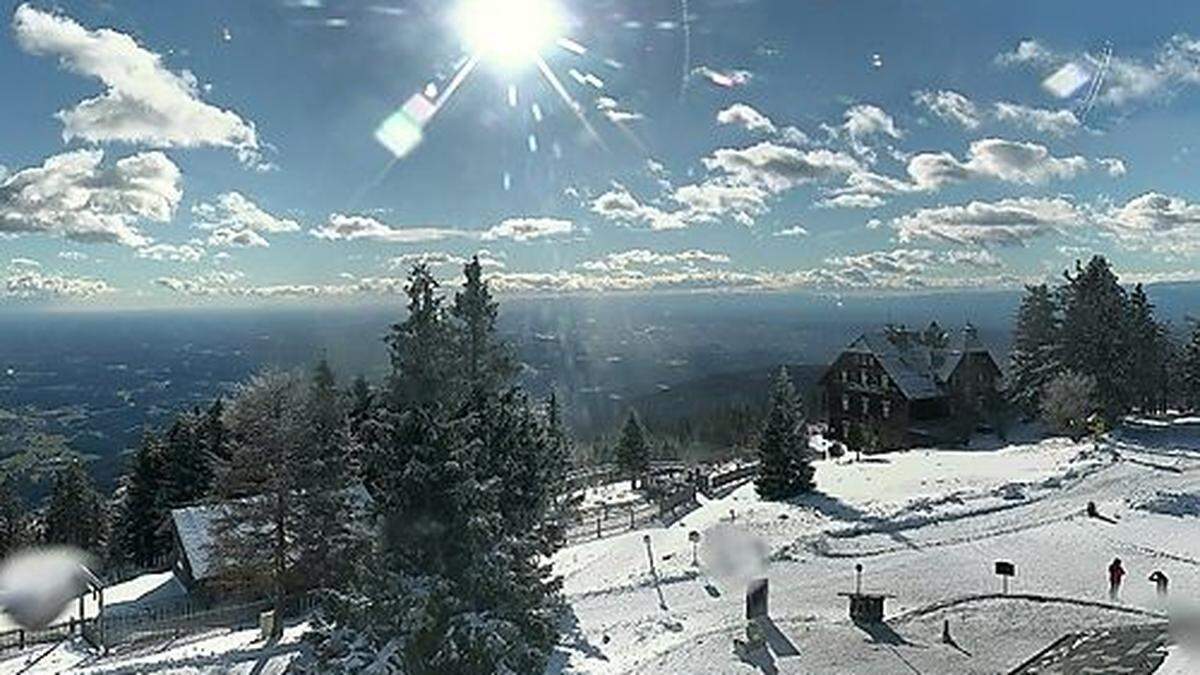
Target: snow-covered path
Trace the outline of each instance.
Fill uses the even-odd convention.
[[[858,464],[821,463],[816,477],[822,493],[789,505],[758,502],[751,485],[702,507],[671,528],[639,532],[565,549],[555,559],[578,623],[550,669],[566,673],[685,672],[901,672],[1005,672],[1066,632],[1103,625],[1146,622],[1167,611],[1145,577],[1158,568],[1171,577],[1173,598],[1200,597],[1200,537],[1195,536],[1198,518],[1133,508],[1162,494],[1200,495],[1200,427],[1123,430],[1113,442],[1120,457],[1059,439],[986,451],[913,451]],[[756,665],[740,661],[733,651],[733,638],[743,636],[744,584],[752,575],[769,578],[778,650]],[[868,635],[847,620],[845,600],[835,593],[853,590],[855,561],[865,564],[864,587],[896,595],[886,607],[892,634]],[[1097,603],[1093,605],[1014,598],[975,599],[928,612],[917,611],[952,599],[1000,592],[992,567],[996,560],[1010,560],[1018,567],[1011,591]],[[1113,557],[1121,557],[1129,574],[1117,607],[1108,608],[1106,567]],[[739,553],[757,542],[761,541],[772,560],[757,570]],[[702,532],[701,567],[693,568],[689,530]],[[1112,525],[1083,515],[1088,500],[1117,520]],[[656,589],[642,536],[650,533],[659,585]],[[941,643],[942,620],[949,619],[958,650]]]

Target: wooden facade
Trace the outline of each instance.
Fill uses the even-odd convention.
[[[893,326],[860,336],[839,355],[820,380],[824,408],[831,436],[846,441],[855,425],[866,425],[877,434],[880,449],[897,449],[919,444],[951,441],[964,428],[968,429],[1000,390],[1002,374],[994,359],[970,324],[953,336],[944,331],[934,322],[922,333]]]

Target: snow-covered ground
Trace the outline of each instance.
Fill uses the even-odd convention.
[[[550,673],[735,673],[739,672],[940,673],[1005,673],[1066,633],[1105,626],[1162,621],[1168,610],[1146,577],[1155,569],[1169,575],[1173,599],[1200,596],[1200,520],[1191,508],[1200,497],[1200,425],[1170,422],[1122,428],[1097,452],[1090,443],[1053,439],[959,451],[918,450],[866,458],[859,464],[848,458],[818,462],[818,493],[787,504],[762,502],[750,484],[703,506],[669,528],[645,530],[563,549],[554,560],[574,615],[567,636],[551,664]],[[748,579],[769,579],[772,622],[767,631],[769,650],[740,657],[734,651],[734,638],[745,639],[744,594]],[[837,592],[854,590],[854,563],[864,564],[864,589],[889,593],[886,628],[864,631],[848,620],[846,601]],[[1113,557],[1121,557],[1129,574],[1119,600],[1109,602],[1106,569]],[[1010,597],[1003,597],[992,567],[998,559],[1017,564]],[[1112,523],[1086,517],[1084,509],[1091,500]],[[701,533],[698,566],[693,566],[692,530]],[[942,626],[947,619],[956,647],[942,643]],[[654,566],[651,570],[643,537],[649,533]]]
[[[547,673],[1005,673],[1067,633],[1160,621],[1179,608],[1158,598],[1147,576],[1156,569],[1170,576],[1172,602],[1200,596],[1200,514],[1200,422],[1130,423],[1097,450],[1090,444],[1052,439],[953,451],[918,450],[854,460],[847,457],[817,463],[818,492],[785,504],[759,501],[751,483],[702,506],[668,528],[641,530],[563,549],[554,560],[572,611],[564,640]],[[19,672],[41,656],[28,672],[138,673],[281,673],[300,648],[305,625],[295,625],[278,644],[262,643],[256,631],[217,631],[175,640],[144,643],[100,658],[74,641],[0,655],[0,672]],[[770,580],[770,621],[765,624],[766,649],[735,653],[734,639],[745,639],[744,591],[753,577]],[[864,564],[864,590],[889,593],[886,625],[865,629],[848,621],[846,600],[837,593],[854,589],[854,563]],[[181,590],[170,574],[145,576],[107,590],[107,603],[129,605],[177,595]],[[1130,574],[1118,600],[1108,599],[1106,569],[1113,556],[1121,558]],[[1174,646],[1160,673],[1194,673],[1195,653]],[[1006,596],[992,570],[997,559],[1014,562],[1018,572]],[[627,482],[589,492],[592,501],[620,501],[631,496]],[[1083,510],[1091,500],[1110,521],[1088,518]],[[953,644],[942,641],[943,624],[948,621]],[[693,530],[702,536],[695,550],[688,534]]]
[[[54,645],[38,645],[18,654],[10,653],[0,655],[0,673],[50,674],[67,672],[91,675],[132,675],[149,672],[182,675],[280,675],[300,652],[303,635],[310,629],[306,623],[287,626],[281,639],[271,642],[263,641],[258,630],[216,630],[179,638],[145,642],[117,649],[108,655],[100,656],[78,639]]]
[[[132,610],[141,604],[159,602],[183,597],[187,592],[171,571],[146,574],[127,581],[105,588],[104,601],[107,611],[118,612]],[[79,604],[73,600],[52,623],[57,624],[80,618]],[[99,609],[96,599],[89,595],[84,598],[83,614],[87,617],[94,617]],[[17,627],[7,615],[0,611],[0,631],[7,631]]]

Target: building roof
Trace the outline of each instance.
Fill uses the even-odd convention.
[[[193,580],[200,581],[216,577],[221,566],[214,550],[217,524],[222,518],[229,517],[234,502],[224,502],[171,509],[171,520],[179,539],[183,554],[187,560]],[[352,509],[363,515],[371,499],[364,486],[357,484],[343,490],[345,497]],[[242,501],[259,499],[261,497],[249,497]]]
[[[200,581],[215,576],[216,566],[212,564],[215,526],[222,514],[229,509],[225,504],[212,504],[173,509],[171,513],[171,518],[179,539],[183,554],[187,559],[193,580]]]
[[[863,334],[849,345],[845,351],[871,354],[876,358],[890,378],[909,400],[917,400],[938,398],[946,395],[945,385],[965,355],[972,353],[990,354],[973,326],[969,324],[953,334],[948,334],[934,321],[925,331],[920,332],[892,326]]]

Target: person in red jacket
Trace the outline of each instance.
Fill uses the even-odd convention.
[[[1119,558],[1114,558],[1108,569],[1110,585],[1109,595],[1111,600],[1117,600],[1121,583],[1126,573]]]

